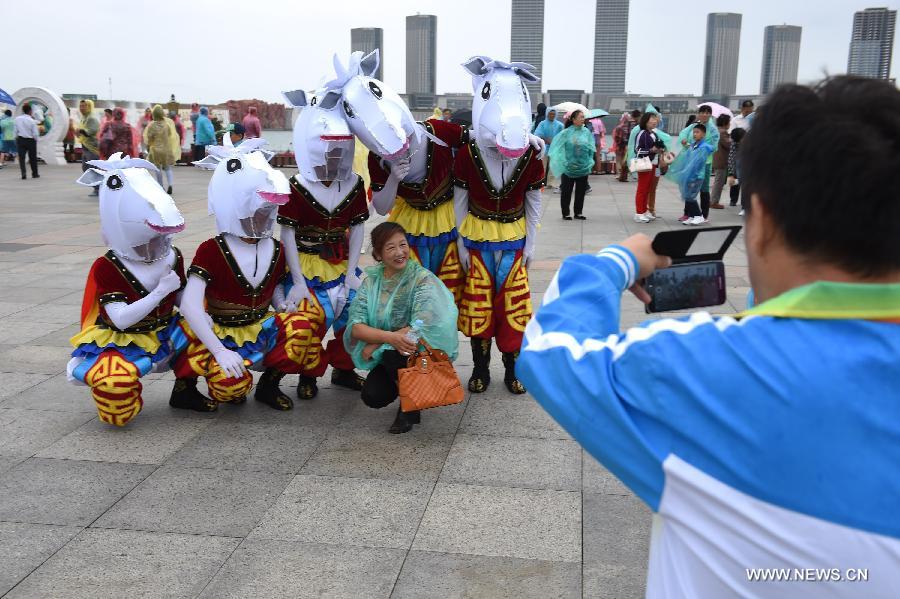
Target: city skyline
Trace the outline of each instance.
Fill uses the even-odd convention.
[[[535,76],[542,78],[543,68],[544,24],[545,0],[512,0],[510,26],[510,56],[512,61],[524,62],[533,65]],[[536,97],[544,86],[541,81],[525,84],[531,99],[532,106],[537,105]]]
[[[381,3],[345,0],[340,11],[320,3],[297,5],[258,0],[254,12],[279,17],[259,20],[258,35],[266,41],[263,52],[218,52],[219,59],[191,43],[189,35],[173,35],[168,48],[172,58],[160,63],[159,55],[146,45],[134,45],[127,29],[118,26],[123,18],[139,19],[142,11],[110,0],[88,0],[77,8],[61,0],[46,0],[41,6],[50,13],[74,16],[88,14],[91,31],[103,31],[106,48],[127,47],[128,52],[97,50],[89,66],[67,60],[62,44],[45,43],[37,46],[26,61],[7,61],[1,86],[8,91],[35,85],[44,85],[62,94],[96,94],[108,100],[111,77],[113,98],[167,100],[172,92],[179,99],[213,104],[234,98],[253,98],[280,102],[283,89],[312,89],[332,76],[331,62],[334,52],[347,61],[353,27],[379,27],[384,33],[384,80],[400,93],[406,91],[405,17],[420,11],[438,16],[436,91],[441,94],[471,92],[471,79],[459,65],[470,56],[481,54],[509,59],[511,2],[458,1],[453,7],[430,0],[394,0],[387,11]],[[671,3],[660,0],[631,0],[625,92],[651,95],[700,93],[702,89],[706,13],[712,10],[743,14],[736,94],[753,96],[759,92],[764,27],[785,22],[803,27],[803,46],[798,67],[798,82],[805,83],[820,79],[825,73],[846,73],[854,12],[879,4],[857,0],[821,4],[813,1],[758,0],[751,5],[742,0],[718,0],[714,3]],[[592,0],[568,0],[564,10],[552,8],[549,0],[545,11],[542,88],[592,90],[596,2]],[[207,27],[225,31],[234,21],[229,11],[209,10],[208,3],[158,0],[158,9],[175,16],[176,32],[201,19]],[[67,18],[42,21],[42,39],[65,40],[70,34]],[[33,41],[24,28],[10,28],[6,40],[12,47],[32,47]],[[647,23],[664,23],[671,35],[646,35]],[[222,76],[219,60],[238,76]]]
[[[765,28],[763,50],[763,63],[761,71],[760,88],[760,94],[767,94],[780,84],[787,83],[796,83],[799,60],[801,50],[802,28],[798,26],[786,25],[772,25]]]
[[[707,18],[702,96],[730,96],[736,94],[737,77],[740,49],[742,13],[708,13]]]
[[[890,76],[896,19],[896,11],[883,8],[868,8],[854,13],[852,38],[850,45],[847,70],[850,73],[887,80]]]
[[[437,16],[417,14],[406,16],[406,94],[436,94],[437,58]]]

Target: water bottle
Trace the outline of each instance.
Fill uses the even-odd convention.
[[[420,333],[423,326],[423,321],[419,319],[410,324],[410,329],[405,335],[405,337],[409,342],[417,345],[420,337]]]

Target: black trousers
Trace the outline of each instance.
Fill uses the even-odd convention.
[[[402,355],[396,350],[384,351],[380,364],[371,370],[367,376],[361,393],[363,402],[369,407],[378,409],[389,405],[397,399],[399,392],[397,370],[406,367],[408,357]]]
[[[560,201],[563,216],[569,216],[569,212],[572,193],[574,187],[575,194],[574,205],[574,214],[578,216],[582,215],[585,195],[588,182],[588,175],[573,178],[563,174],[561,177],[561,186],[560,184],[561,196]]]
[[[30,166],[32,177],[38,176],[37,149],[36,139],[32,138],[17,137],[17,147],[19,158],[22,179],[26,177],[25,159],[27,154]]]

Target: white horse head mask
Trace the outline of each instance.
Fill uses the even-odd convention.
[[[171,237],[184,229],[185,223],[172,198],[164,191],[150,171],[157,172],[158,168],[146,160],[131,158],[115,152],[108,160],[93,160],[86,163],[92,167],[84,172],[77,182],[84,185],[98,187],[102,237],[107,246],[122,258],[149,263],[165,258],[171,250]]]
[[[209,213],[215,215],[218,232],[249,238],[260,238],[272,236],[279,206],[288,202],[290,195],[289,183],[283,173],[272,168],[269,162],[274,153],[259,149],[268,143],[262,138],[247,139],[235,148],[232,144],[228,135],[223,137],[223,146],[207,146],[208,156],[194,164],[199,167],[214,171],[208,187],[208,201]]]
[[[525,63],[517,62],[508,63],[477,55],[461,65],[473,76],[472,132],[480,147],[487,149],[496,149],[503,158],[514,160],[522,156],[529,146],[529,137],[531,118],[531,107],[529,94],[524,82],[535,82],[539,80],[532,72],[533,66]]]
[[[294,151],[300,176],[307,181],[344,181],[351,175],[355,146],[355,139],[348,126],[341,103],[341,90],[331,90],[327,86],[316,90],[308,100],[306,92],[299,90],[283,93],[285,98],[291,106],[303,108],[294,126],[293,137]]]
[[[421,141],[422,129],[418,127],[407,105],[394,90],[381,81],[372,77],[379,65],[379,49],[375,50],[365,56],[359,51],[352,53],[346,70],[336,54],[333,60],[336,78],[326,84],[326,88],[342,92],[341,105],[352,133],[368,148],[386,160],[391,161],[404,157],[408,154],[411,136],[416,136],[416,141]]]

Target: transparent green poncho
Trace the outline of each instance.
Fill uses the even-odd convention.
[[[630,132],[626,158],[627,162],[635,157],[635,147],[637,136],[640,131],[640,127],[635,125]],[[657,127],[652,132],[664,143],[666,151],[674,151],[674,145],[672,142],[672,136]],[[662,115],[649,103],[644,111],[657,115],[661,119]]]
[[[452,295],[444,284],[434,274],[411,259],[404,269],[391,278],[385,278],[384,266],[380,264],[366,269],[367,277],[360,286],[349,310],[349,318],[344,334],[344,343],[357,368],[370,370],[379,364],[384,351],[394,349],[390,344],[384,344],[377,349],[369,360],[362,358],[366,343],[352,337],[353,326],[359,323],[383,330],[396,331],[417,320],[423,321],[421,335],[432,347],[442,350],[454,360],[458,354],[457,309]]]
[[[594,155],[596,151],[596,143],[592,131],[586,127],[573,125],[568,127],[554,137],[549,152],[550,168],[553,173],[558,176],[565,174],[570,177],[580,177],[590,173],[594,165]]]

